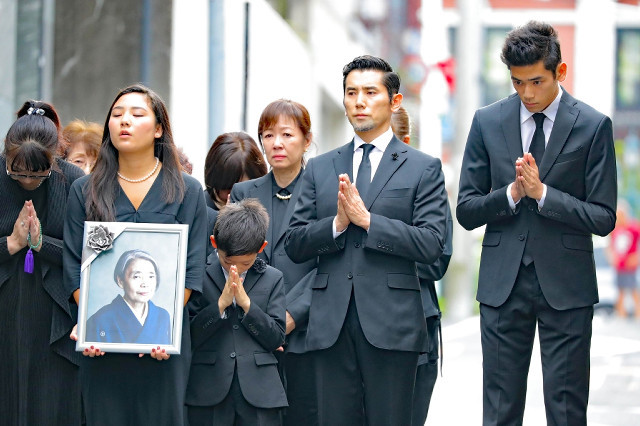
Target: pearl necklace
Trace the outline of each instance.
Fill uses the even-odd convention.
[[[291,193],[285,196],[278,193],[275,194],[275,195],[278,199],[283,200],[289,200],[292,196],[292,194]]]
[[[128,182],[133,183],[139,183],[145,181],[151,177],[156,171],[159,165],[159,158],[155,156],[156,162],[156,163],[153,169],[150,173],[143,177],[139,179],[131,179],[124,176],[118,171],[117,173],[118,177]]]

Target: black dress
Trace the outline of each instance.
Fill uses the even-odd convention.
[[[137,354],[109,353],[97,358],[82,357],[80,368],[81,389],[88,425],[129,425],[150,424],[178,426],[184,424],[184,400],[191,357],[189,322],[184,320],[182,330],[181,355],[172,355],[167,361],[158,361],[146,355],[140,359]],[[189,224],[189,234],[185,286],[195,292],[201,292],[205,262],[205,250],[204,239],[207,223],[207,214],[201,186],[195,179],[183,173],[185,184],[185,196],[181,202],[168,203],[163,199],[162,186],[164,172],[162,169],[137,210],[121,190],[115,201],[116,221],[142,223]],[[65,225],[65,242],[64,263],[65,281],[69,298],[80,285],[80,264],[84,221],[86,217],[82,190],[88,181],[86,177],[73,184],[69,197],[68,213]],[[186,307],[182,318],[189,319]]]
[[[0,157],[0,381],[0,424],[15,425],[79,425],[81,420],[80,397],[77,365],[79,358],[75,352],[73,342],[68,339],[69,332],[76,320],[74,311],[64,296],[62,281],[62,236],[67,196],[71,182],[84,174],[81,170],[63,161],[58,162],[60,173],[56,171],[35,190],[27,191],[6,175],[5,157]],[[7,238],[11,233],[20,211],[27,200],[32,200],[42,226],[43,242],[40,252],[34,251],[34,272],[30,274],[24,272],[24,260],[28,247],[12,255],[8,253]]]

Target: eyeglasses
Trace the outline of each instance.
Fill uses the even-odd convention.
[[[45,175],[28,175],[24,174],[14,173],[8,171],[8,168],[6,168],[6,172],[8,176],[14,180],[25,179],[36,179],[41,181],[41,182],[45,180],[50,177],[51,173],[51,169],[49,169],[48,173]]]

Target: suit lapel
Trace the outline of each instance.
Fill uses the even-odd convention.
[[[353,163],[354,141],[352,140],[351,142],[345,145],[338,149],[337,153],[333,160],[336,177],[343,173],[347,173],[351,181],[353,182]]]
[[[243,285],[244,288],[246,293],[249,293],[252,289],[256,283],[258,279],[262,274],[255,271],[253,267],[248,270],[244,280]]]
[[[514,167],[517,159],[523,156],[520,122],[520,99],[515,93],[501,104],[501,112],[502,116],[501,120],[503,133],[507,146],[512,163]]]
[[[211,264],[207,265],[206,272],[221,292],[223,292],[226,281],[221,265],[215,253]]]
[[[545,181],[544,180],[565,144],[578,116],[579,111],[574,105],[578,102],[563,88],[563,92],[551,133],[541,164],[539,166],[539,176],[541,181]]]
[[[272,215],[273,211],[272,176],[271,172],[266,175],[255,180],[255,187],[253,194],[262,204],[270,215]],[[275,245],[273,222],[274,221],[270,220],[266,236],[268,243],[264,250],[264,253],[267,258],[269,264],[272,257],[273,249]]]
[[[407,147],[394,136],[391,140],[386,149],[378,166],[364,200],[363,200],[368,211],[390,178],[396,171],[407,159]]]

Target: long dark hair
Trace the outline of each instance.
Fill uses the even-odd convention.
[[[254,179],[263,176],[267,173],[267,166],[258,146],[250,135],[244,132],[228,132],[218,136],[209,150],[205,162],[205,169],[204,178],[206,189],[212,199],[224,204],[225,200],[218,200],[216,192],[222,190],[229,190],[246,175],[248,179]]]
[[[53,105],[42,101],[30,100],[25,102],[17,112],[17,119],[10,127],[5,138],[4,147],[4,153],[8,166],[14,171],[22,171],[41,172],[51,168],[58,171],[57,165],[55,161],[61,137],[59,117]]]
[[[167,110],[163,101],[155,92],[141,84],[135,84],[125,88],[118,93],[110,107],[104,126],[102,143],[99,154],[88,184],[85,188],[85,206],[87,220],[102,221],[115,221],[115,200],[119,190],[119,186],[116,176],[119,167],[118,160],[119,154],[112,142],[109,130],[109,123],[112,110],[115,104],[122,96],[132,93],[140,93],[146,96],[155,115],[156,121],[163,129],[161,137],[155,139],[154,146],[154,155],[159,158],[163,165],[163,197],[166,202],[174,202],[184,197],[185,187],[176,147],[173,140],[171,128]]]

